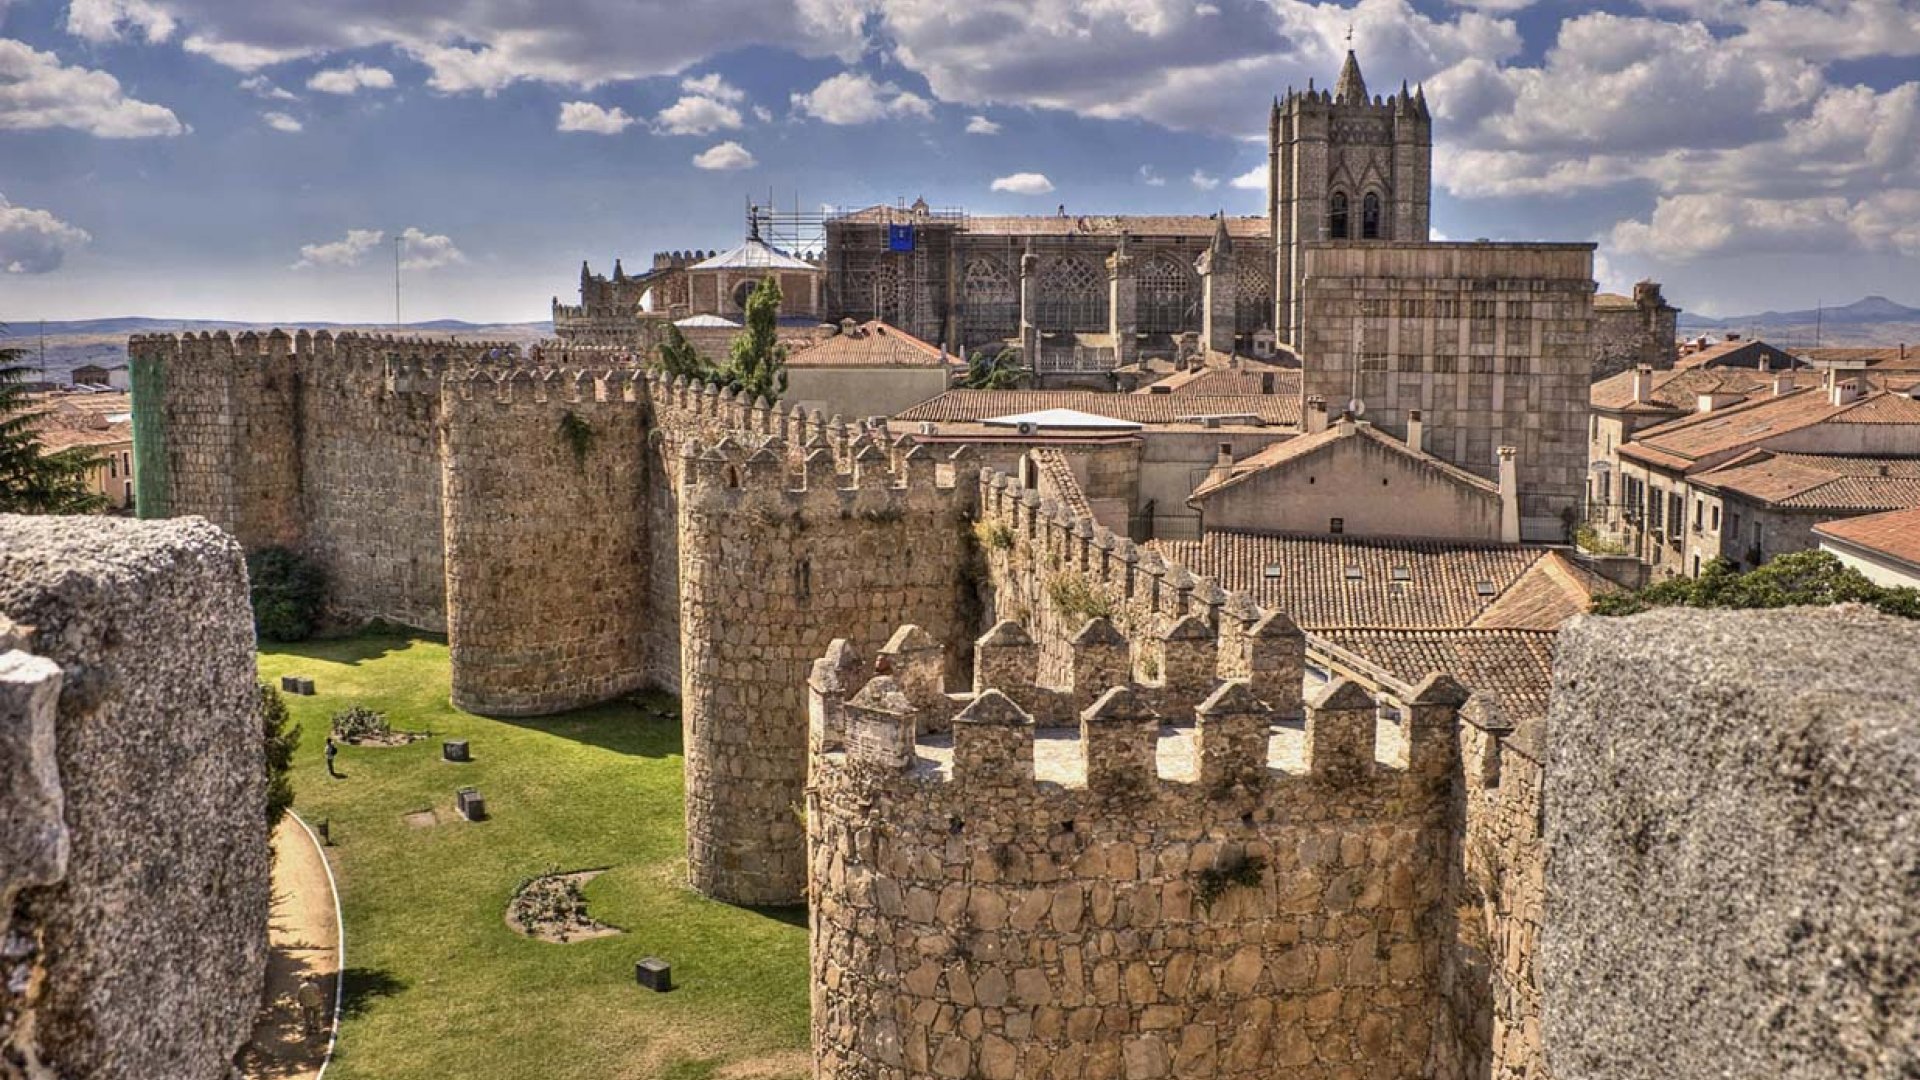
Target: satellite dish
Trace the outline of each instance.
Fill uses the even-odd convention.
[[[1366,403],[1361,399],[1357,397],[1351,399],[1348,405],[1348,412],[1355,417],[1365,416],[1366,408]]]

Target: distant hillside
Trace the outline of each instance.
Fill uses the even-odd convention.
[[[1877,294],[1843,306],[1791,311],[1768,311],[1754,314],[1712,318],[1683,311],[1678,326],[1683,333],[1744,332],[1787,347],[1807,347],[1818,343],[1831,346],[1880,345],[1920,342],[1920,308],[1909,307]]]
[[[447,319],[405,324],[384,324],[309,322],[255,323],[214,320],[190,320],[137,317],[117,317],[88,320],[11,323],[0,334],[0,347],[22,348],[26,365],[39,370],[43,365],[48,379],[66,381],[75,367],[92,364],[109,367],[126,362],[126,340],[131,334],[265,330],[278,326],[446,337],[479,338],[528,344],[553,335],[550,321],[498,324],[483,324]]]

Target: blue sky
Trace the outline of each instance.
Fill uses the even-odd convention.
[[[1434,230],[1444,237],[1599,241],[1602,286],[1655,276],[1681,306],[1712,315],[1846,301],[1871,292],[1920,305],[1920,0],[1632,0],[1595,4],[1531,0],[1206,0],[794,0],[586,0],[538,6],[515,0],[336,0],[298,5],[254,0],[0,0],[0,320],[133,315],[273,320],[390,318],[394,237],[405,236],[404,317],[513,321],[544,317],[549,296],[569,297],[581,258],[643,266],[654,249],[725,247],[739,240],[747,197],[850,206],[917,197],[978,212],[1261,212],[1266,102],[1288,86],[1333,80],[1349,29],[1373,90],[1422,81],[1436,113]]]

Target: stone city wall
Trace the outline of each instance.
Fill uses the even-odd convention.
[[[261,998],[267,955],[270,855],[265,810],[265,778],[245,569],[238,544],[202,519],[149,523],[99,518],[0,518],[0,942],[0,1077],[166,1077],[172,1080],[228,1080]]]
[[[805,894],[804,831],[801,815],[806,770],[805,680],[808,666],[836,633],[850,634],[869,647],[877,646],[903,614],[945,635],[964,638],[972,626],[966,529],[977,485],[968,454],[937,464],[930,450],[903,444],[896,469],[887,450],[864,440],[852,456],[850,473],[840,473],[827,446],[813,448],[795,474],[780,442],[752,451],[724,439],[718,444],[684,443],[679,525],[681,660],[687,777],[686,811],[691,882],[707,895],[750,904],[797,904]]]
[[[648,619],[645,497],[650,479],[644,422],[644,384],[630,372],[547,371],[538,375],[522,369],[499,378],[484,369],[445,384],[443,469],[452,701],[461,709],[496,716],[546,715],[611,699],[645,685],[644,629]]]
[[[1436,1028],[1456,711],[1465,691],[1438,676],[1416,693],[1397,762],[1376,761],[1374,698],[1341,680],[1308,710],[1304,733],[1244,683],[1213,680],[1213,637],[1189,616],[1164,641],[1176,659],[1164,678],[1129,686],[1127,644],[1108,620],[1090,620],[1069,663],[1075,678],[1059,689],[1039,684],[1040,648],[1016,624],[1001,623],[975,644],[974,694],[945,695],[930,637],[909,627],[882,652],[882,674],[848,697],[861,676],[858,650],[837,641],[810,679],[813,767],[808,806],[816,1071],[822,1078],[1272,1077],[1425,1077]],[[1299,659],[1298,633],[1265,641]],[[1185,751],[1172,747],[1164,723],[1186,729]]]

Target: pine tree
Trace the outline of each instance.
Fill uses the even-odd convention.
[[[787,379],[784,365],[788,349],[777,340],[777,323],[782,294],[775,280],[769,276],[753,290],[747,301],[745,332],[732,342],[729,367],[721,376],[734,390],[748,394],[750,398],[763,398],[770,402],[778,400],[785,392]]]
[[[1028,373],[1022,364],[1020,350],[1006,347],[997,353],[976,352],[970,360],[962,386],[967,389],[1000,390],[1018,389],[1022,386]]]
[[[46,454],[39,442],[37,419],[29,413],[25,382],[29,369],[18,362],[24,353],[16,348],[0,348],[0,512],[30,514],[73,514],[97,512],[107,505],[106,497],[89,489],[89,473],[101,463],[94,453],[78,448]]]

